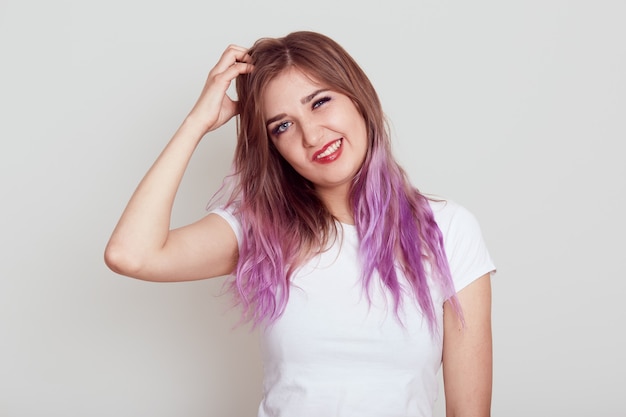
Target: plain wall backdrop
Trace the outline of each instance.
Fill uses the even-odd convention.
[[[117,276],[105,267],[102,256],[105,244],[132,191],[194,103],[209,71],[229,43],[249,46],[260,36],[280,36],[299,29],[320,31],[339,41],[365,69],[378,91],[390,121],[396,155],[420,190],[461,202],[477,216],[499,271],[493,280],[494,362],[493,416],[625,416],[623,393],[626,383],[624,322],[626,177],[623,146],[626,136],[626,4],[622,1],[341,1],[168,1],[126,0],[90,1],[0,0],[0,246],[0,417],[138,417],[254,416],[261,393],[261,371],[255,334],[246,327],[235,328],[238,313],[229,309],[229,296],[220,296],[225,278],[181,284],[148,283]],[[206,137],[193,158],[175,205],[173,226],[189,223],[205,214],[205,206],[229,170],[234,144],[234,121]],[[441,400],[436,415],[444,415]]]

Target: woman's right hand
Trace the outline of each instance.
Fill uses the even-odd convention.
[[[204,134],[214,130],[221,126],[237,114],[237,103],[230,98],[226,93],[231,83],[238,75],[251,72],[254,67],[251,63],[251,58],[247,53],[247,49],[236,45],[230,45],[224,52],[214,68],[209,72],[207,80],[201,94],[193,108],[187,117],[187,121],[197,123]]]

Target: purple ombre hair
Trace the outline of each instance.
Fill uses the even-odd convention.
[[[234,162],[236,183],[228,204],[240,220],[243,230],[235,281],[232,286],[237,300],[244,306],[244,320],[250,320],[255,324],[273,322],[282,314],[288,301],[291,275],[301,264],[327,247],[329,240],[337,237],[337,225],[334,218],[316,194],[313,184],[294,170],[279,154],[269,137],[265,124],[262,97],[269,82],[287,68],[296,67],[316,81],[351,98],[367,123],[369,144],[365,160],[351,187],[350,199],[359,238],[364,287],[367,291],[376,272],[394,299],[397,314],[405,290],[397,273],[404,274],[433,334],[438,332],[434,306],[428,284],[436,285],[462,320],[444,249],[442,235],[436,223],[427,198],[411,185],[404,171],[393,158],[388,132],[379,98],[365,73],[342,47],[326,36],[312,32],[294,32],[282,38],[258,40],[248,52],[255,67],[253,73],[240,75],[236,82],[239,101],[238,138]]]

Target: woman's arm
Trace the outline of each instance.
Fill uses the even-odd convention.
[[[237,243],[233,232],[222,217],[211,214],[193,224],[170,231],[170,218],[175,196],[190,159],[199,142],[206,133],[218,128],[235,115],[237,106],[227,95],[226,91],[233,80],[240,74],[249,72],[253,69],[245,48],[229,46],[216,65],[210,72],[201,95],[190,113],[137,187],[112,234],[105,251],[105,262],[114,271],[134,278],[156,281],[182,281],[213,277],[232,272],[237,260]]]
[[[492,385],[492,344],[491,321],[491,286],[490,275],[486,274],[458,292],[458,298],[464,314],[465,325],[464,329],[448,302],[444,304],[443,373],[446,404],[446,417],[490,417]]]

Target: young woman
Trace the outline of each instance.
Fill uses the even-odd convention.
[[[214,67],[195,106],[137,188],[112,235],[104,256],[109,267],[120,274],[151,281],[186,281],[233,274],[232,291],[242,305],[244,317],[261,326],[265,394],[258,416],[377,416],[431,416],[438,389],[436,375],[443,361],[447,416],[488,416],[490,412],[492,368],[490,274],[495,270],[473,215],[452,202],[431,201],[417,191],[393,158],[380,102],[369,80],[352,58],[333,40],[313,32],[297,32],[280,39],[261,39],[250,49],[230,45]],[[193,224],[170,231],[170,216],[175,195],[191,155],[203,136],[239,114],[232,192],[227,202]],[[238,102],[233,101],[225,92],[236,79]]]

